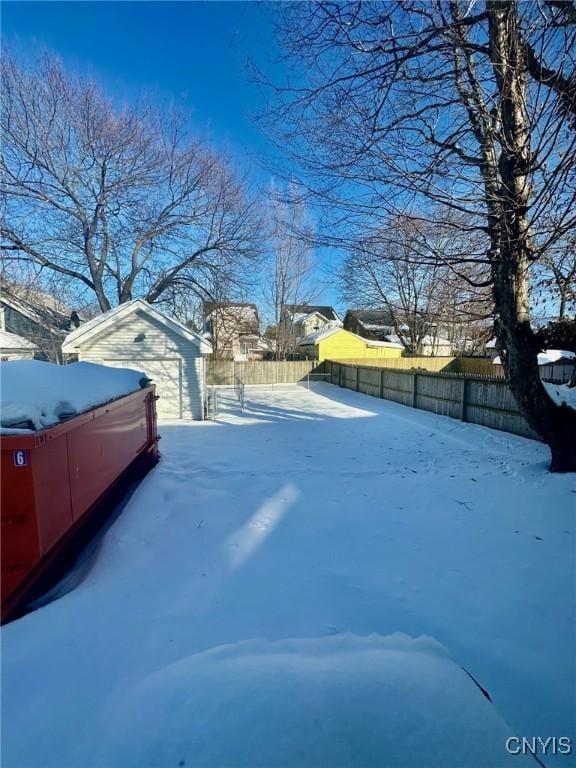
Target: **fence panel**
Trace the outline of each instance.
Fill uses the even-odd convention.
[[[501,366],[495,366],[492,362],[492,358],[472,358],[460,357],[453,360],[446,370],[448,372],[472,375],[493,376],[504,376],[503,371]]]
[[[414,374],[405,372],[386,369],[382,371],[382,397],[400,404],[412,406],[414,397],[413,394],[413,386],[415,378]]]
[[[571,362],[564,363],[552,363],[540,366],[540,375],[543,380],[548,381],[553,381],[559,383],[566,383],[570,381],[575,369],[575,364]]]
[[[419,374],[416,378],[415,407],[421,409],[458,419],[462,418],[464,398],[464,385],[465,379],[449,377],[431,376],[424,374]]]
[[[366,367],[358,367],[359,374],[358,387],[359,391],[369,395],[379,397],[380,395],[380,382],[381,374],[379,369]]]
[[[388,369],[393,370],[405,370],[421,372],[438,372],[464,374],[474,376],[486,376],[504,378],[503,368],[500,364],[493,365],[491,358],[443,357],[403,357],[399,358],[360,358],[335,361],[344,364]],[[542,379],[563,382],[569,381],[574,369],[574,363],[552,363],[539,367]]]
[[[357,389],[357,367],[347,366],[342,366],[342,386],[352,389]]]
[[[206,381],[207,385],[225,385],[232,386],[234,383],[234,361],[206,359]]]
[[[519,435],[532,438],[538,437],[519,412],[513,396],[506,382],[499,377],[477,376],[454,373],[404,370],[372,365],[354,365],[347,362],[327,362],[330,383],[332,383],[401,404]]]
[[[319,374],[326,372],[325,364],[314,361],[259,361],[237,362],[229,360],[216,360],[208,359],[206,373],[208,385],[234,385],[236,378],[246,385],[260,385],[291,384],[306,380],[309,373]]]

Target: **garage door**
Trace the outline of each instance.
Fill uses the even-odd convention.
[[[145,372],[156,386],[156,392],[159,398],[156,404],[158,417],[164,419],[181,418],[182,396],[181,361],[177,359],[147,359],[141,360],[103,359],[102,364],[114,367],[132,368]]]

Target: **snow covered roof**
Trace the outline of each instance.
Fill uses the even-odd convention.
[[[370,347],[374,347],[397,348],[402,349],[405,347],[400,343],[392,341],[380,341],[368,339],[362,339],[366,344],[366,346]]]
[[[65,338],[62,347],[63,352],[68,353],[76,352],[87,340],[94,337],[136,311],[140,311],[152,317],[165,326],[199,347],[202,354],[208,354],[212,352],[212,347],[207,340],[181,323],[169,317],[142,299],[137,298],[116,307],[82,324]]]
[[[380,323],[374,323],[364,322],[359,320],[360,325],[365,329],[371,331],[380,331],[380,330],[384,331],[392,327],[391,325],[387,325]]]
[[[300,340],[297,346],[312,346],[329,337],[338,332],[342,331],[342,327],[338,326],[332,326],[315,332],[307,336]]]
[[[545,350],[538,354],[538,365],[545,365],[550,364],[564,360],[576,360],[576,353],[571,351],[561,350]],[[493,360],[493,364],[501,364],[501,360],[500,356],[496,356]]]
[[[32,350],[37,349],[37,345],[30,341],[16,334],[2,330],[0,333],[0,349],[23,350]]]
[[[315,309],[313,312],[296,312],[292,314],[288,313],[288,316],[293,324],[299,324],[311,319],[312,318],[317,317],[326,323],[327,319],[330,326],[342,327],[342,322],[337,318],[331,320],[327,318],[325,314]]]
[[[371,347],[403,348],[403,345],[392,342],[383,342],[370,340],[362,337],[349,331],[342,329],[340,325],[336,325],[320,330],[303,338],[298,344],[298,346],[313,346],[327,338],[338,332],[342,332],[361,340],[366,346]]]
[[[430,346],[434,347],[445,346],[451,346],[450,340],[444,338],[438,337],[434,337],[430,335],[427,335],[422,338],[420,343],[424,346]],[[389,334],[388,338],[392,341],[396,343],[400,343],[400,339],[397,334]]]
[[[571,360],[576,359],[576,353],[572,351],[551,349],[549,350],[545,350],[538,354],[538,361],[539,365],[549,364],[563,360]]]
[[[340,319],[333,307],[326,305],[319,305],[297,304],[293,305],[287,304],[285,307],[285,311],[289,314],[293,316],[297,314],[302,314],[306,316],[317,312],[323,316],[326,320],[333,321],[339,321]]]

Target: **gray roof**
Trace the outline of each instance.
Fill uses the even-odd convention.
[[[1,290],[0,297],[0,304],[6,305],[35,323],[54,331],[65,333],[70,329],[70,324],[71,309],[54,297],[39,290],[31,289],[21,286],[9,284],[2,281],[0,285]]]
[[[393,319],[389,309],[355,309],[353,310],[348,310],[346,314],[345,323],[346,326],[346,318],[355,319],[364,325],[378,326],[379,327],[385,328],[393,326]]]
[[[310,314],[317,312],[322,315],[328,320],[339,320],[339,317],[332,306],[324,305],[294,304],[287,304],[284,309],[291,314],[299,313]]]

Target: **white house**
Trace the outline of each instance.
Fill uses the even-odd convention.
[[[448,339],[429,334],[422,337],[420,341],[420,350],[419,355],[424,356],[431,356],[440,357],[453,355],[453,345]],[[397,334],[393,333],[387,336],[388,341],[398,344],[402,342]]]
[[[66,337],[62,346],[63,353],[77,355],[79,360],[93,362],[115,367],[133,368],[145,372],[156,385],[158,396],[157,411],[160,418],[183,418],[202,419],[204,415],[205,393],[205,368],[204,355],[211,353],[211,345],[202,337],[141,299],[136,299],[119,306],[81,325]]]
[[[312,334],[328,328],[337,327],[342,327],[342,323],[333,307],[325,305],[316,305],[301,304],[297,305],[285,305],[280,322],[280,326],[283,333],[287,333],[295,342]]]

